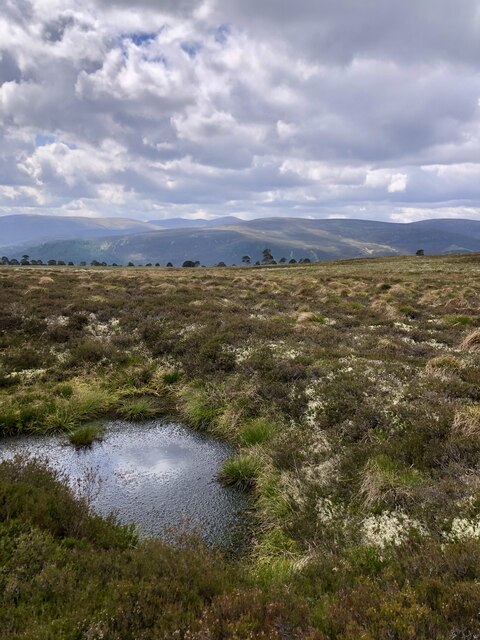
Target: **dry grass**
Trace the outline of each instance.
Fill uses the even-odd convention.
[[[461,409],[456,412],[452,427],[453,432],[466,438],[471,438],[480,439],[480,405],[473,405]]]
[[[467,350],[473,352],[480,352],[480,329],[476,329],[476,330],[470,333],[465,337],[460,346],[462,349]]]

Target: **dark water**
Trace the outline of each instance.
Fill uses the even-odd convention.
[[[75,449],[65,436],[33,436],[9,438],[0,441],[0,459],[10,458],[18,453],[26,453],[46,460],[50,466],[64,474],[73,487],[92,494],[91,503],[94,510],[103,516],[114,511],[120,523],[134,523],[141,535],[171,539],[170,527],[177,527],[185,531],[198,533],[208,543],[230,546],[238,535],[246,505],[246,495],[237,489],[220,485],[215,478],[223,461],[233,453],[229,446],[203,434],[197,433],[177,424],[152,421],[143,423],[113,422],[106,424],[104,440],[84,449]]]

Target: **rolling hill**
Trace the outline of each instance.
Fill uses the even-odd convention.
[[[195,228],[234,224],[242,221],[238,218],[228,216],[215,220],[176,218],[172,218],[161,220],[154,220],[146,222],[127,218],[91,218],[78,216],[68,217],[41,215],[16,214],[0,216],[0,251],[6,252],[45,242],[61,240],[72,240],[120,236],[130,234],[146,232],[162,229]]]
[[[316,220],[293,218],[263,218],[250,221],[231,222],[220,226],[193,227],[156,230],[140,233],[117,234],[99,238],[79,238],[67,240],[54,240],[41,244],[25,243],[21,250],[33,258],[47,260],[51,258],[77,262],[95,260],[125,264],[130,261],[136,264],[172,262],[177,265],[186,260],[197,260],[206,265],[211,265],[222,261],[228,264],[240,264],[243,255],[250,255],[253,262],[260,259],[264,248],[269,247],[277,260],[281,257],[298,259],[307,257],[313,260],[337,259],[372,256],[410,255],[420,248],[428,254],[480,252],[480,222],[471,220],[429,220],[407,224],[345,219]]]

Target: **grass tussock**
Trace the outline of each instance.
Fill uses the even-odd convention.
[[[133,421],[146,419],[157,416],[159,412],[158,407],[153,400],[147,397],[132,397],[121,400],[115,408],[116,414],[122,418]]]
[[[464,350],[475,352],[480,352],[480,329],[476,329],[476,330],[470,333],[465,337],[460,346]]]
[[[480,405],[474,405],[463,408],[457,411],[453,422],[452,429],[456,434],[469,438],[480,439]]]
[[[243,488],[249,488],[253,486],[261,469],[261,465],[258,459],[251,455],[247,454],[242,454],[226,461],[223,465],[219,476],[221,481],[227,485],[234,485]]]
[[[70,443],[77,447],[84,447],[91,446],[96,441],[101,441],[103,437],[103,430],[100,425],[94,424],[90,424],[79,428],[69,433],[69,439]]]
[[[240,437],[241,443],[245,446],[251,446],[268,443],[268,442],[274,435],[276,431],[276,426],[269,420],[265,418],[258,418],[246,422],[241,431]]]

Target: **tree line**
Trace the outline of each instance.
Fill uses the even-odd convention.
[[[5,266],[76,266],[72,260],[67,262],[62,260],[50,259],[44,262],[40,259],[31,259],[28,254],[24,254],[21,259],[13,258],[2,256],[0,260],[0,265]],[[262,252],[262,259],[253,263],[252,258],[248,255],[242,256],[242,263],[247,266],[287,264],[287,257],[281,257],[278,261],[274,258],[270,249],[266,248]],[[110,264],[104,261],[92,260],[87,265],[87,261],[80,261],[77,265],[83,267],[87,266],[100,267],[121,267],[124,265],[114,262]],[[186,260],[180,265],[185,268],[195,268],[206,265],[201,265],[200,261]],[[139,266],[152,267],[159,267],[163,266],[159,262],[153,263],[149,262],[144,265],[140,264],[135,265],[131,260],[126,266],[129,267]],[[294,264],[311,263],[310,259],[306,257],[298,260],[294,258],[288,259],[288,264]],[[213,266],[220,267],[227,267],[226,263],[222,261]],[[174,266],[172,262],[167,262],[165,266],[170,267]]]

